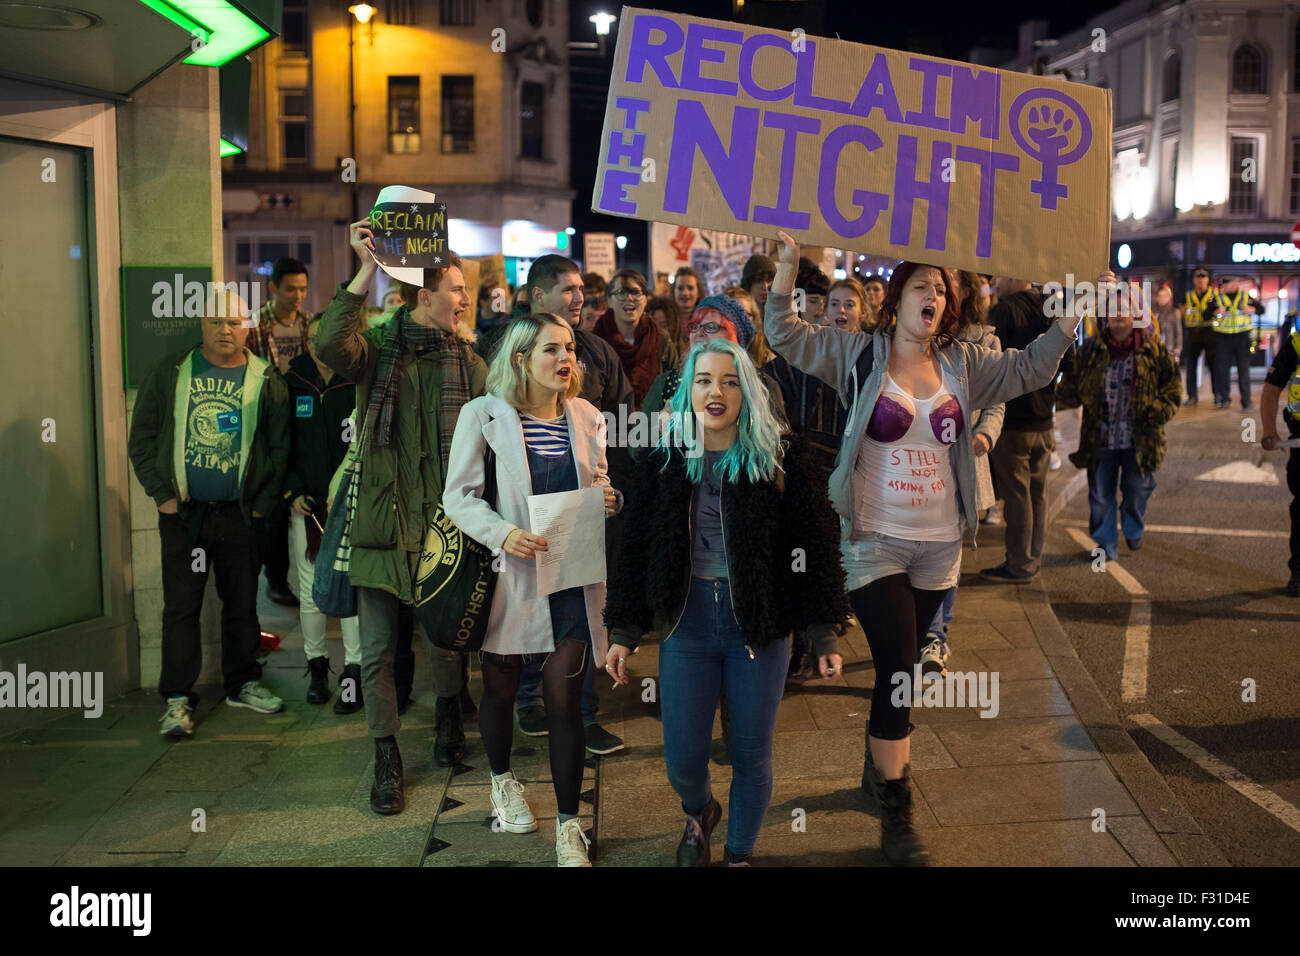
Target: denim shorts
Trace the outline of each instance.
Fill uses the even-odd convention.
[[[911,541],[871,531],[864,536],[841,544],[842,561],[847,580],[847,590],[851,592],[883,577],[901,573],[907,574],[913,587],[923,590],[945,590],[958,584],[960,576],[962,540],[946,541]]]

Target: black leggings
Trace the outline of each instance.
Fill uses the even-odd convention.
[[[894,687],[892,676],[902,670],[911,681],[918,658],[920,642],[944,597],[947,590],[922,590],[912,586],[907,574],[899,573],[880,578],[850,593],[849,599],[856,618],[863,626],[873,658],[875,677],[869,720],[870,736],[885,740],[903,740],[911,733],[910,706],[894,707],[890,700]]]
[[[542,667],[543,695],[547,720],[550,765],[560,814],[577,815],[585,760],[585,733],[581,712],[581,700],[584,667],[591,652],[589,644],[565,639],[547,658]],[[484,652],[482,656],[484,691],[479,708],[478,722],[484,748],[493,774],[502,774],[510,770],[514,707],[524,660],[524,655],[500,655]]]

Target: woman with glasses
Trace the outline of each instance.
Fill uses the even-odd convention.
[[[613,275],[608,287],[610,309],[596,321],[593,332],[613,347],[632,386],[637,407],[641,406],[649,389],[660,372],[661,335],[655,324],[646,318],[645,310],[648,299],[646,280],[635,270],[620,270]]]

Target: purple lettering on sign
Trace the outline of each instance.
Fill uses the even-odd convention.
[[[920,111],[909,110],[905,117],[906,122],[911,125],[944,131],[949,129],[948,118],[937,115],[936,106],[938,87],[938,77],[952,75],[952,64],[933,61],[914,57],[909,62],[909,68],[923,75],[922,96],[922,107]]]
[[[926,200],[928,208],[925,248],[941,251],[945,248],[948,216],[949,184],[943,177],[943,160],[952,157],[953,144],[946,142],[933,142],[929,180],[917,180],[918,138],[910,135],[900,135],[898,141],[893,209],[891,219],[890,242],[895,245],[906,245],[910,243],[913,207],[917,200]]]
[[[735,96],[739,85],[734,81],[705,77],[700,74],[703,63],[726,63],[727,50],[707,47],[703,44],[709,41],[737,45],[741,43],[744,35],[739,31],[693,23],[688,28],[682,62],[681,88],[697,92],[730,96]]]
[[[746,39],[742,45],[740,57],[739,76],[741,89],[755,100],[770,102],[778,102],[790,97],[794,88],[794,81],[776,89],[768,89],[759,85],[754,74],[754,62],[758,51],[764,47],[772,47],[793,55],[790,43],[782,37],[769,34],[754,34]]]
[[[624,112],[624,124],[626,129],[633,130],[637,128],[637,115],[642,112],[648,112],[651,107],[651,100],[628,97],[619,97],[615,103],[616,108]]]
[[[1019,158],[1009,153],[996,153],[990,148],[986,150],[960,144],[956,149],[956,160],[963,162],[969,162],[978,165],[981,171],[976,248],[976,255],[984,259],[991,255],[992,229],[994,213],[994,196],[997,170],[1014,171],[1019,169]]]
[[[882,140],[872,129],[861,126],[844,126],[832,130],[824,140],[818,176],[818,205],[823,218],[837,234],[847,238],[857,238],[873,228],[880,214],[888,207],[889,197],[885,194],[859,189],[853,190],[852,199],[861,212],[855,219],[847,219],[839,210],[835,197],[840,155],[847,145],[855,142],[865,146],[869,152],[881,148]]]
[[[604,212],[636,216],[638,209],[637,203],[626,197],[626,189],[639,183],[641,174],[639,170],[606,169],[600,199],[600,210]]]
[[[707,114],[703,102],[683,99],[678,101],[673,126],[674,131],[664,195],[664,211],[684,214],[688,210],[694,165],[695,152],[698,147],[733,215],[741,221],[747,221],[751,191],[760,111],[756,108],[740,107],[733,110],[730,152],[725,149]]]
[[[605,160],[609,165],[621,166],[621,160],[626,158],[631,166],[640,167],[644,154],[646,135],[642,133],[631,134],[628,139],[624,139],[621,131],[615,130],[610,133],[609,144]]]
[[[873,110],[879,109],[886,120],[893,123],[902,123],[902,117],[885,54],[878,52],[850,109],[853,115],[867,118]]]
[[[850,112],[849,102],[819,96],[813,92],[816,63],[816,42],[807,39],[804,50],[796,54],[796,73],[795,77],[793,103],[797,106],[846,114]]]
[[[667,58],[683,47],[684,32],[681,26],[671,19],[642,13],[633,20],[632,36],[628,48],[628,62],[625,80],[632,83],[643,84],[645,67],[649,66],[654,72],[662,86],[670,89],[678,87],[677,79]],[[658,41],[652,41],[652,34],[657,30],[663,35]]]
[[[764,116],[764,127],[784,130],[778,189],[777,206],[755,205],[752,221],[792,230],[808,229],[811,219],[810,213],[790,210],[790,205],[799,133],[818,134],[822,123],[816,119],[768,110]]]
[[[1000,113],[1000,77],[993,69],[977,73],[977,68],[954,63],[952,73],[949,130],[959,134],[965,134],[969,121],[978,120],[981,137],[995,141],[1000,137],[999,119]]]

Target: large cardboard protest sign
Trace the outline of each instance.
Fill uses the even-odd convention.
[[[435,202],[435,194],[405,186],[387,186],[381,190],[369,215],[373,236],[374,258],[386,273],[400,281],[419,286],[423,284],[423,269],[446,267],[448,260],[446,204]]]
[[[629,7],[623,10],[598,163],[593,210],[616,215],[771,238],[782,228],[806,244],[850,249],[1035,280],[1097,274],[1107,266],[1110,224],[1111,104],[1109,91],[1065,81],[807,35]]]

